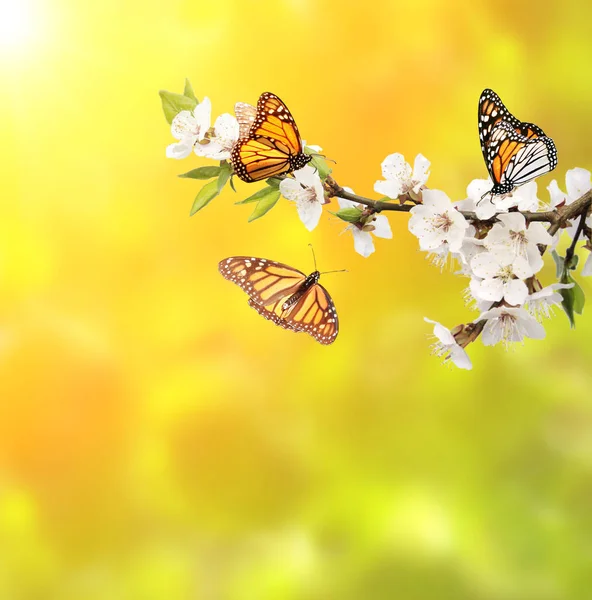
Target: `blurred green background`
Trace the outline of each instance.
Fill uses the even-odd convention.
[[[292,109],[304,138],[336,160],[335,179],[369,196],[385,155],[401,151],[410,161],[420,151],[433,162],[429,184],[460,200],[470,179],[486,176],[477,136],[476,104],[482,88],[493,87],[518,117],[538,123],[556,140],[559,168],[540,182],[540,197],[553,176],[563,188],[566,169],[592,166],[590,3],[413,2],[132,0],[91,3],[71,0],[0,0],[2,214],[0,229],[0,599],[277,600],[554,600],[590,598],[592,583],[591,316],[586,313],[572,332],[563,313],[547,323],[547,339],[514,349],[469,347],[475,370],[466,373],[442,367],[429,353],[425,315],[451,326],[476,317],[461,301],[467,281],[431,267],[407,230],[407,217],[389,215],[395,239],[376,241],[377,253],[366,260],[354,253],[351,237],[328,212],[312,235],[303,228],[292,205],[283,199],[266,218],[247,224],[252,207],[232,205],[258,188],[241,184],[237,196],[228,189],[195,218],[187,216],[199,184],[175,176],[202,163],[194,157],[181,162],[164,159],[165,146],[173,141],[159,105],[158,88],[180,91],[189,76],[199,97],[211,97],[214,115],[233,110],[234,101],[255,102],[261,91],[275,91]],[[262,255],[312,271],[308,242],[313,242],[321,270],[348,268],[324,279],[340,312],[341,332],[334,346],[322,347],[306,335],[293,335],[262,320],[248,307],[244,294],[217,274],[217,261],[232,254]],[[554,268],[548,264],[542,279],[553,282]]]

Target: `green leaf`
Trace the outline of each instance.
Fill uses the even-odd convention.
[[[234,183],[234,179],[231,174],[231,176],[229,182],[230,186],[233,191],[233,192],[237,193]]]
[[[197,105],[199,102],[197,98],[194,93],[192,86],[188,78],[186,78],[185,83],[184,92],[184,96],[185,96],[190,99],[195,101]]]
[[[278,189],[282,180],[281,179],[272,177],[272,178],[267,179],[266,182],[269,186]]]
[[[167,122],[172,123],[174,117],[180,112],[184,110],[192,111],[197,105],[197,100],[191,99],[184,95],[161,90],[159,94],[161,98],[162,106]]]
[[[200,191],[197,195],[195,199],[190,212],[190,216],[192,216],[197,212],[203,208],[213,200],[219,193],[217,180],[213,180],[205,185]]]
[[[559,290],[562,297],[562,306],[570,322],[570,326],[575,329],[574,308],[575,297],[574,294],[574,288],[570,288],[568,289],[563,289]]]
[[[331,174],[332,170],[322,156],[317,155],[314,150],[306,146],[303,151],[306,154],[310,156],[312,155],[311,164],[317,171],[320,177],[323,181]]]
[[[274,187],[267,186],[262,188],[246,199],[241,201],[236,202],[235,204],[245,204],[259,201],[261,199],[267,195],[272,191],[276,191]]]
[[[248,222],[251,222],[263,216],[273,208],[279,199],[281,195],[279,191],[272,188],[267,188],[269,189],[268,194],[261,199],[258,203],[253,212],[248,218]]]
[[[562,276],[562,275],[564,268],[564,258],[558,255],[558,254],[554,249],[551,253],[556,265],[556,276],[559,280]]]
[[[205,180],[220,176],[221,167],[217,166],[204,166],[192,170],[183,174],[178,175],[178,177],[183,178],[188,178],[200,180]]]
[[[218,193],[220,193],[230,178],[232,173],[232,169],[231,164],[223,160],[220,165],[220,171],[217,182],[218,188]]]
[[[585,304],[585,294],[583,290],[577,282],[572,278],[572,280],[575,284],[573,288],[574,294],[574,305],[573,307],[575,312],[580,315],[583,313],[583,309]]]
[[[567,268],[571,270],[575,270],[577,267],[579,260],[579,258],[577,254],[573,254],[570,259],[570,260],[565,262]]]
[[[334,215],[347,222],[355,223],[359,222],[362,212],[361,210],[355,207],[348,208],[341,209],[336,212],[332,212]]]

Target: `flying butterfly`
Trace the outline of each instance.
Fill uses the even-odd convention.
[[[285,264],[261,258],[237,256],[220,261],[219,270],[224,278],[240,286],[249,295],[249,305],[265,318],[290,331],[307,333],[321,344],[328,345],[334,342],[339,330],[338,318],[334,304],[328,292],[319,282],[321,273],[317,270],[315,260],[315,271],[307,276],[302,272]]]
[[[231,161],[234,171],[240,179],[246,182],[253,182],[297,170],[305,166],[312,158],[303,152],[302,141],[295,121],[287,107],[276,95],[267,92],[260,95],[256,108],[244,103],[236,103],[235,112],[239,125],[239,138],[231,151]]]
[[[478,119],[481,148],[488,171],[494,183],[491,194],[505,194],[535,178],[553,170],[557,164],[557,152],[553,140],[545,134],[541,128],[531,123],[520,121],[508,111],[497,94],[489,89],[482,92],[479,102]]]

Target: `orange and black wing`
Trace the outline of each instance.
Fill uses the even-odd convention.
[[[290,155],[283,143],[264,137],[260,136],[255,138],[239,139],[231,151],[231,161],[234,171],[240,179],[246,182],[253,182],[289,172],[291,168]]]
[[[328,345],[334,342],[339,330],[338,318],[334,304],[327,290],[321,285],[317,283],[309,288],[296,303],[284,310],[282,298],[271,304],[263,306],[250,300],[249,304],[265,318],[272,321],[277,325],[290,331],[307,333],[320,343],[324,345]]]
[[[493,131],[498,123],[505,122],[512,126],[515,131],[528,139],[545,136],[543,130],[539,127],[531,123],[523,122],[510,113],[497,94],[492,89],[485,89],[480,96],[478,108],[478,122],[481,147],[485,160],[487,161],[487,149],[489,145]]]
[[[265,91],[260,97],[257,104],[257,113],[255,121],[250,132],[252,136],[264,136],[281,143],[289,153],[296,155],[302,153],[302,144],[297,125],[292,115],[287,107],[277,95]]]
[[[278,303],[282,304],[284,300],[296,292],[306,278],[304,273],[287,265],[261,258],[238,256],[222,260],[219,264],[219,271],[226,279],[235,283],[244,290],[255,304],[264,306]]]
[[[557,163],[557,152],[552,139],[546,136],[528,137],[517,132],[509,123],[502,121],[494,127],[485,154],[487,167],[494,183],[493,194],[499,190],[508,191],[554,169]]]

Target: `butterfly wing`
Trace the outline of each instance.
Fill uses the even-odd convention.
[[[239,141],[235,144],[231,153],[231,161],[234,171],[242,181],[251,182],[291,172],[303,168],[312,158],[302,152],[302,144],[296,123],[286,105],[276,96],[270,93],[264,93],[260,96],[256,109],[246,103],[236,103],[235,110],[239,124]]]
[[[219,270],[224,278],[235,283],[244,290],[255,304],[265,306],[283,302],[288,297],[296,292],[306,278],[304,273],[287,265],[265,259],[250,257],[239,256],[225,259],[219,262]]]
[[[530,123],[522,122],[510,113],[497,94],[492,89],[485,89],[480,96],[478,108],[478,117],[479,133],[482,152],[487,162],[487,148],[490,142],[491,136],[497,124],[504,122],[509,123],[517,133],[524,136],[528,139],[545,136],[543,130],[536,125]]]
[[[327,290],[321,285],[317,283],[307,289],[298,300],[287,309],[283,307],[284,299],[279,299],[272,304],[264,306],[256,303],[251,299],[248,303],[265,318],[285,329],[296,332],[305,332],[312,336],[315,340],[324,345],[328,345],[334,342],[339,330],[338,318],[334,304]]]
[[[557,163],[557,153],[553,140],[546,136],[534,136],[528,137],[519,133],[508,123],[503,121],[494,126],[486,151],[486,162],[491,177],[494,182],[493,194],[510,190],[554,169]]]
[[[251,133],[254,136],[264,136],[281,143],[282,145],[286,147],[286,151],[294,155],[299,155],[302,151],[302,144],[297,125],[292,115],[287,107],[277,95],[265,91],[260,97],[257,106],[257,115]]]
[[[252,182],[289,172],[292,167],[290,160],[290,156],[286,151],[286,147],[281,143],[263,136],[259,136],[240,140],[235,144],[231,152],[231,160],[234,171],[240,179],[246,182]]]
[[[249,136],[250,130],[257,116],[257,109],[253,105],[246,103],[239,102],[235,104],[235,115],[239,125],[239,139],[247,138]]]

